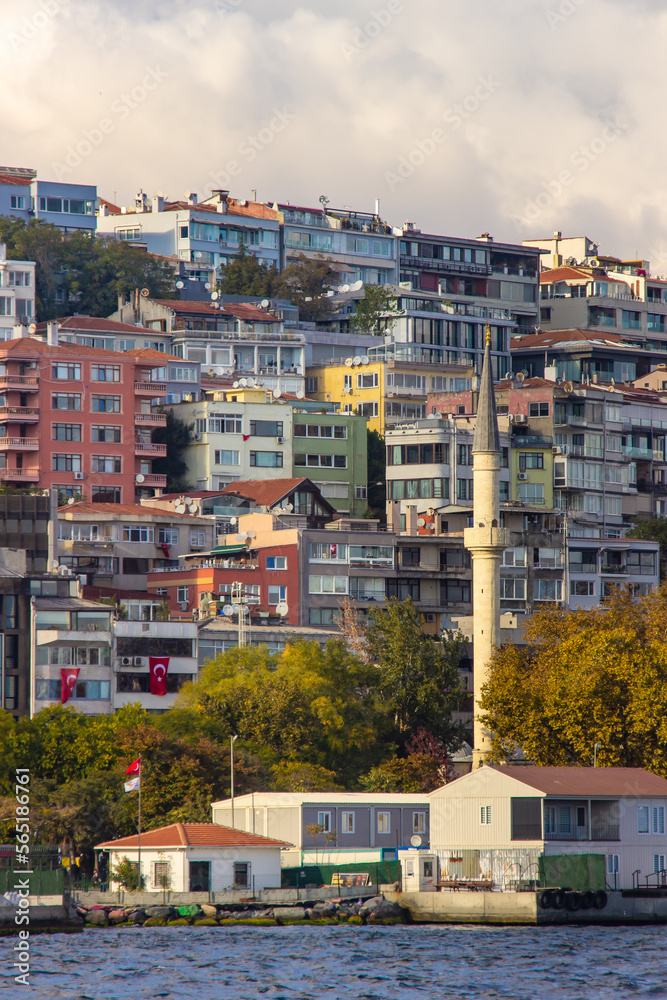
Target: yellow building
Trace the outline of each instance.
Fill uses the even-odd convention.
[[[360,414],[368,418],[368,430],[376,430],[382,435],[401,420],[420,419],[427,416],[427,397],[430,392],[454,391],[463,392],[471,388],[473,368],[457,364],[438,364],[419,360],[419,348],[401,348],[397,345],[377,351],[377,357],[359,356],[343,360],[337,359],[306,369],[308,397],[324,401],[339,403],[343,412]]]

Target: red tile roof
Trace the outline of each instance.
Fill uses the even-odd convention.
[[[566,343],[606,343],[612,346],[627,347],[636,351],[636,345],[628,343],[624,338],[614,333],[608,333],[602,330],[568,329],[570,330],[546,331],[537,334],[531,334],[512,338],[511,347],[513,352],[529,348],[536,348],[543,349]]]
[[[273,323],[280,322],[276,317],[266,311],[251,304],[237,303],[223,303],[217,308],[208,303],[196,301],[170,300],[154,299],[155,303],[165,306],[180,314],[202,314],[216,316],[232,315],[240,319]]]
[[[120,333],[148,334],[158,337],[162,332],[140,326],[123,323],[112,319],[101,318],[79,315],[75,315],[57,320],[61,329],[70,332],[106,332],[111,334]],[[39,322],[36,330],[45,334],[47,327],[46,322]]]
[[[217,203],[198,202],[195,206],[184,200],[166,203],[163,211],[179,211],[190,210],[194,212],[205,212],[215,214],[223,217],[227,215],[260,219],[270,221],[278,221],[278,214],[276,210],[263,203],[249,201],[245,206],[240,205],[237,199],[227,198],[227,212],[218,212]]]
[[[184,359],[173,355],[158,351],[152,348],[138,348],[124,352],[135,357],[140,361],[148,360],[163,361],[168,361],[173,360],[184,364]],[[188,363],[192,365],[196,365],[200,362],[189,361]]]
[[[99,503],[88,501],[80,501],[73,504],[65,504],[59,508],[59,513],[90,514],[145,515],[157,515],[170,518],[191,518],[190,514],[178,514],[170,510],[162,508],[139,504],[127,504]]]
[[[600,280],[617,283],[628,283],[622,279],[612,277],[607,274],[602,275],[591,273],[591,270],[585,270],[569,266],[565,266],[543,271],[539,275],[540,283],[552,283],[561,281],[576,280]]]
[[[33,337],[24,337],[8,341],[0,342],[0,356],[15,353],[19,356],[30,355],[37,355],[49,357],[56,356],[65,356],[70,359],[74,356],[82,356],[104,359],[118,363],[124,359],[129,363],[139,366],[142,362],[134,358],[128,358],[126,352],[119,352],[72,343],[61,343],[56,346],[50,345],[46,342]],[[157,362],[144,362],[150,367],[157,367]]]
[[[5,185],[15,185],[29,188],[31,183],[29,179],[9,174],[0,174],[0,184]]]
[[[108,207],[110,215],[122,215],[121,208],[108,200],[103,198],[100,198],[101,205]]]
[[[288,495],[301,485],[311,481],[306,477],[269,480],[261,480],[239,481],[229,484],[222,490],[220,494],[235,495],[252,500],[258,505],[270,507],[277,503]]]
[[[192,847],[242,847],[246,848],[279,847],[289,847],[293,845],[283,841],[212,823],[175,823],[154,830],[142,831],[141,838],[142,847],[149,848]],[[104,848],[116,850],[126,848],[138,848],[138,836],[130,836],[94,845],[98,849]]]
[[[603,767],[563,767],[509,766],[489,765],[493,769],[542,792],[551,795],[629,796],[667,796],[667,780],[641,768]]]
[[[215,491],[205,490],[197,490],[195,491],[189,490],[178,493],[166,494],[161,494],[158,499],[162,501],[167,500],[176,500],[186,496],[195,499],[197,498],[202,499],[213,496],[220,496],[223,492],[223,488]]]

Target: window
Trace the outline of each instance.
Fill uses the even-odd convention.
[[[169,889],[171,884],[170,861],[153,861],[152,866],[152,878],[153,888],[160,889]]]
[[[60,410],[81,410],[81,395],[77,393],[52,393],[52,408]]]
[[[570,593],[572,596],[587,597],[591,597],[595,596],[595,582],[585,580],[581,581],[577,580],[571,580],[570,585]]]
[[[533,598],[537,601],[558,601],[562,600],[562,580],[539,579],[534,580]]]
[[[347,455],[332,455],[302,454],[294,456],[294,465],[300,467],[339,468],[347,468]]]
[[[229,450],[214,450],[214,464],[219,465],[231,465],[238,466],[240,463],[240,455],[239,451]]]
[[[608,875],[618,875],[620,868],[620,856],[616,854],[607,855],[607,862],[606,869]]]
[[[112,412],[117,413],[121,412],[121,396],[112,396],[92,395],[92,412]]]
[[[265,436],[274,437],[283,435],[283,421],[250,420],[250,436]]]
[[[346,544],[334,543],[310,543],[310,550],[309,555],[311,561],[330,560],[343,562],[347,562],[348,554],[348,548]]]
[[[317,814],[317,825],[322,828],[322,832],[327,833],[331,832],[331,813],[327,811],[319,811]]]
[[[159,544],[174,545],[178,544],[178,528],[159,527],[158,532],[158,540]]]
[[[19,209],[21,210],[25,208],[25,196],[10,195],[10,207],[13,209]]]
[[[364,416],[370,418],[379,416],[379,407],[377,401],[372,401],[370,402],[361,402],[357,404],[356,409],[357,415]]]
[[[242,433],[242,416],[239,414],[228,414],[208,418],[208,432],[213,433],[224,433],[228,434],[235,433]],[[198,432],[203,433],[207,431],[207,424],[206,420],[201,420],[197,422],[197,428]]]
[[[379,377],[377,372],[373,373],[361,373],[357,374],[357,389],[365,389],[378,387],[379,383]]]
[[[317,393],[318,389],[318,377],[307,377],[306,380],[306,393]]]
[[[480,825],[491,825],[491,805],[480,806]]]
[[[287,587],[282,585],[270,585],[268,588],[268,605],[274,605],[285,604],[287,601]]]
[[[247,862],[234,862],[233,871],[233,884],[237,887],[246,889],[250,888],[250,871],[251,865]]]
[[[52,378],[59,380],[81,380],[81,364],[56,363],[52,365]]]
[[[513,798],[511,800],[511,837],[512,841],[540,840],[542,836],[542,824],[541,820],[542,806],[542,800],[537,798]]]
[[[61,424],[57,423],[52,425],[52,432],[53,440],[72,441],[81,441],[81,425],[77,424]]]
[[[114,487],[106,485],[92,486],[92,502],[105,503],[112,503],[121,504],[122,492],[120,487]]]
[[[520,470],[533,469],[544,469],[544,457],[543,453],[519,453],[519,466]]]
[[[413,812],[413,834],[424,834],[426,829],[426,816],[425,812]]]
[[[652,806],[652,833],[660,835],[665,833],[665,806]]]
[[[377,834],[388,834],[391,832],[390,827],[390,812],[377,812]]]
[[[121,456],[108,456],[92,455],[92,472],[115,473],[121,473]]]
[[[121,427],[112,425],[92,425],[92,443],[121,443]]]
[[[522,601],[526,599],[526,581],[522,578],[501,578],[500,585],[500,600],[520,600]]]
[[[505,549],[503,552],[502,565],[508,567],[526,567],[526,547],[522,546]]]
[[[340,613],[338,609],[330,608],[309,608],[309,625],[325,625],[330,626],[336,624]]]
[[[657,854],[653,856],[653,873],[663,873],[665,870],[665,855]]]
[[[458,478],[457,481],[457,499],[462,500],[473,500],[473,479]]]
[[[204,529],[192,529],[190,532],[190,547],[200,548],[205,546],[206,542],[206,534]]]
[[[266,561],[266,568],[274,570],[287,570],[287,556],[267,556]]]
[[[532,504],[544,504],[544,485],[540,483],[519,483],[519,498],[521,502]]]
[[[355,499],[367,499],[367,485],[355,485],[354,491]]]
[[[55,471],[81,472],[82,466],[81,459],[81,455],[59,454],[52,454],[52,470]]]
[[[145,542],[152,543],[154,540],[154,530],[153,526],[135,524],[137,525],[123,525],[123,541],[136,542]]]
[[[180,603],[185,603],[189,602],[189,586],[177,586],[177,601]]]
[[[473,464],[472,445],[462,444],[457,445],[457,465],[472,466]]]
[[[645,805],[641,805],[637,807],[638,833],[643,834],[647,834],[651,831],[649,827],[650,811],[649,806]]]
[[[549,402],[540,402],[538,403],[529,403],[529,416],[534,417],[549,416]]]
[[[196,369],[187,367],[177,367],[171,366],[169,378],[174,381],[182,381],[195,382],[197,381],[196,374]]]
[[[309,578],[309,594],[348,594],[348,577],[346,576],[311,575]]]
[[[294,427],[294,437],[311,437],[347,439],[347,427],[343,425],[305,424],[296,424]]]
[[[272,467],[283,468],[283,452],[254,451],[250,451],[250,467]]]
[[[114,365],[91,365],[92,381],[116,382],[120,382],[120,366]]]
[[[355,833],[355,816],[354,812],[341,812],[341,833]]]

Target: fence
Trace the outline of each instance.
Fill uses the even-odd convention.
[[[299,867],[287,867],[282,869],[281,876],[282,887],[298,887],[331,885],[335,874],[367,874],[369,885],[376,885],[401,882],[401,865],[400,861],[386,861],[377,862],[366,862],[311,865],[306,865]]]

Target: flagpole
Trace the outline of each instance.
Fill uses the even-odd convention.
[[[139,757],[140,764],[139,769],[138,809],[138,882],[137,891],[141,891],[142,882],[141,875],[141,786],[142,782],[141,765],[141,753]]]

